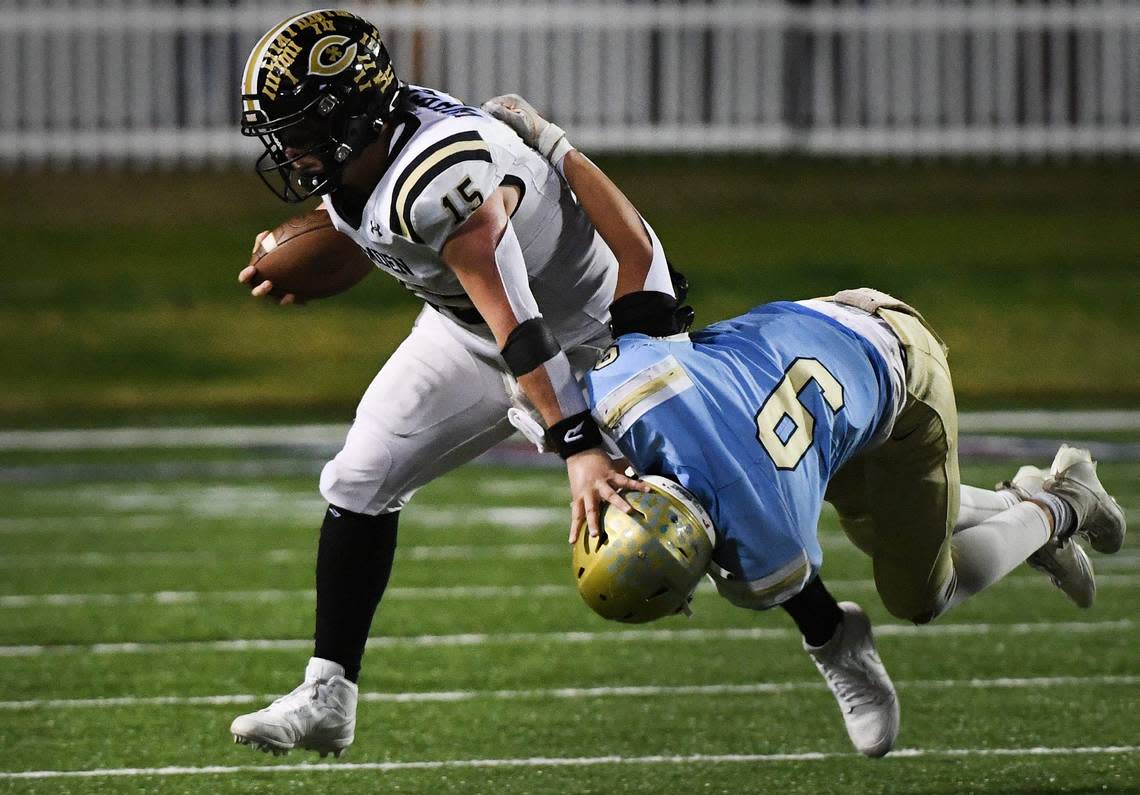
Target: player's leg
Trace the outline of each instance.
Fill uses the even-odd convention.
[[[510,393],[493,360],[473,354],[449,334],[437,312],[426,309],[410,335],[386,363],[363,396],[343,448],[321,473],[321,492],[329,502],[318,542],[315,649],[303,686],[264,710],[237,718],[231,728],[236,740],[278,751],[300,746],[337,752],[351,743],[355,716],[355,683],[373,616],[386,587],[396,547],[396,531],[400,510],[418,488],[493,446],[513,431],[506,419]]]
[[[955,532],[974,526],[1014,506],[1024,499],[1012,490],[1007,488],[992,490],[962,484],[960,487],[959,510],[954,528]]]
[[[1095,465],[1088,452],[1062,445],[1048,474],[1031,466],[1022,467],[1004,488],[1024,500],[1018,507],[996,515],[966,532],[972,533],[989,528],[995,533],[1017,525],[1018,512],[1033,506],[1046,518],[1050,533],[1048,540],[1027,558],[1027,563],[1044,574],[1079,607],[1088,608],[1093,604],[1096,590],[1094,572],[1088,557],[1077,541],[1077,535],[1085,536],[1095,549],[1111,553],[1120,548],[1126,528],[1124,515],[1114,499],[1107,493],[1096,474]],[[968,589],[961,589],[952,604],[969,596]],[[958,557],[963,557],[973,549],[965,548]]]
[[[868,756],[879,757],[891,750],[897,738],[900,720],[898,699],[892,682],[877,653],[869,620],[860,607],[852,602],[838,603],[817,575],[798,593],[780,605],[794,620],[803,637],[803,646],[820,672],[839,705],[849,738],[858,751]]]
[[[918,318],[904,312],[887,310],[881,312],[904,344],[907,357],[907,403],[887,442],[864,457],[874,536],[874,571],[879,592],[891,614],[919,623],[926,622],[1004,577],[1051,538],[1050,516],[1036,503],[1020,503],[955,534],[961,493],[957,459],[957,416],[948,366],[940,343]]]
[[[1083,535],[1096,550],[1112,554],[1120,548],[1126,529],[1125,517],[1116,501],[1105,491],[1096,474],[1095,464],[1088,452],[1062,445],[1049,472],[1033,466],[1022,466],[1012,479],[998,484],[998,489],[1019,499],[1036,501],[1058,515],[1053,524],[1059,527],[1052,540],[1033,553],[1025,562],[1048,577],[1052,583],[1080,607],[1091,607],[1095,597],[1095,581],[1092,564],[1076,537]]]
[[[511,433],[507,420],[508,396],[501,372],[490,361],[471,352],[448,333],[446,320],[433,310],[425,308],[413,330],[373,380],[361,400],[342,450],[325,466],[320,479],[321,492],[334,509],[327,512],[318,552],[316,655],[327,652],[355,679],[372,616],[385,586],[395,548],[396,527],[401,509],[420,487],[483,452]]]

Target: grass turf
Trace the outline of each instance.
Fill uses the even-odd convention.
[[[656,226],[672,259],[690,275],[699,324],[732,315],[762,301],[823,294],[864,283],[892,291],[921,307],[951,345],[959,397],[965,405],[1135,405],[1140,399],[1140,275],[1135,253],[1140,247],[1140,164],[1081,162],[1067,164],[855,163],[740,158],[661,159],[606,160],[604,165]],[[344,296],[292,311],[256,304],[235,281],[255,231],[274,225],[293,211],[273,199],[250,173],[146,174],[92,172],[16,175],[0,195],[0,237],[6,244],[0,267],[0,367],[11,376],[0,396],[0,427],[211,419],[346,418],[371,377],[409,329],[418,304],[391,279],[375,275]]]
[[[700,630],[705,635],[663,640],[645,632],[626,636],[592,616],[569,589],[568,554],[562,545],[565,486],[559,472],[470,466],[426,488],[407,512],[390,595],[378,615],[362,681],[364,692],[416,694],[467,691],[462,700],[362,703],[356,745],[333,769],[273,770],[316,758],[298,752],[280,761],[228,744],[228,720],[294,685],[308,651],[315,524],[321,508],[310,479],[269,477],[47,482],[1,485],[0,644],[5,650],[0,729],[0,772],[216,765],[239,770],[193,775],[28,779],[0,778],[0,792],[361,792],[821,792],[1128,792],[1140,775],[1137,752],[987,755],[996,749],[1134,746],[1140,702],[1134,655],[1140,636],[1131,608],[1140,587],[1134,543],[1113,558],[1095,557],[1103,582],[1095,609],[1078,612],[1034,573],[1024,569],[928,628],[898,627],[873,594],[867,562],[842,539],[829,512],[822,519],[826,574],[838,596],[860,601],[880,628],[879,648],[899,687],[904,721],[900,745],[914,753],[873,763],[850,754],[839,716],[782,613],[746,614],[703,590],[695,600],[696,615],[640,629]],[[607,686],[745,685],[794,682],[790,692],[665,693],[603,696],[550,690]],[[21,699],[251,695],[240,704],[13,705]],[[1102,464],[1102,477],[1136,521],[1140,464]],[[188,643],[246,638],[295,639],[287,649],[222,649]],[[528,760],[538,757],[580,757],[598,764],[473,767],[463,760]],[[964,480],[984,485],[1009,474],[1011,464],[965,465]],[[747,761],[638,759],[695,755],[778,755]],[[996,678],[1073,677],[1050,684],[999,687]],[[346,764],[427,762],[423,769],[355,770]],[[429,643],[422,635],[486,634],[485,642]],[[45,604],[44,594],[100,594],[79,605]],[[728,628],[776,630],[758,639],[726,636]],[[133,650],[88,644],[142,642]],[[48,644],[49,648],[15,653],[23,644]]]

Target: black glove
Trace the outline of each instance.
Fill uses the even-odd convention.
[[[614,339],[629,333],[640,333],[657,337],[667,336],[687,331],[693,322],[694,312],[691,306],[680,306],[677,299],[665,293],[654,291],[638,291],[624,296],[613,302],[610,307],[611,320],[610,326]]]
[[[678,303],[685,302],[690,286],[689,281],[683,273],[675,269],[670,261],[666,259],[667,265],[674,294]]]

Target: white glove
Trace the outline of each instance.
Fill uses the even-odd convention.
[[[529,147],[533,148],[545,157],[561,172],[561,161],[574,148],[567,139],[564,130],[545,119],[521,96],[514,94],[508,94],[489,99],[481,105],[482,110],[512,128]]]

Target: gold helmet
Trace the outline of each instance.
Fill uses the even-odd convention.
[[[696,587],[709,565],[715,541],[715,532],[709,515],[692,494],[675,482],[659,476],[647,476],[642,479],[652,487],[652,492],[623,491],[622,495],[635,510],[631,516],[608,507],[603,512],[601,533],[593,538],[583,529],[573,548],[572,564],[579,593],[584,601],[603,618],[628,623],[643,623],[678,613],[690,614],[689,605]]]

